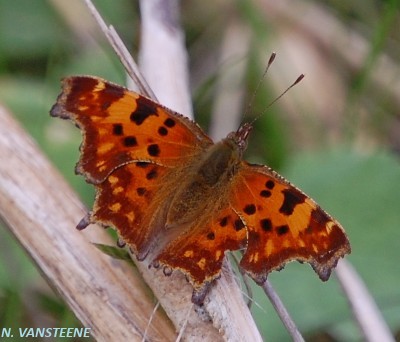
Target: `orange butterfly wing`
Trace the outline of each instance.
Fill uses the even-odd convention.
[[[158,163],[164,166],[172,167],[182,162],[182,158],[190,159],[200,151],[212,143],[209,137],[193,122],[181,115],[176,113],[145,97],[125,88],[98,78],[82,76],[63,78],[63,91],[51,111],[51,115],[74,121],[81,129],[84,135],[81,150],[81,156],[76,169],[78,174],[83,174],[87,181],[95,184],[103,181],[113,170],[122,165],[135,161],[144,161]]]
[[[103,183],[96,185],[96,198],[90,218],[90,222],[99,222],[106,226],[110,226],[115,227],[118,231],[120,238],[132,248],[139,261],[144,259],[155,242],[161,229],[161,226],[155,224],[152,220],[162,208],[163,203],[157,203],[159,207],[155,207],[154,202],[160,187],[159,182],[168,171],[167,168],[155,164],[147,163],[131,163],[116,169]]]
[[[158,234],[163,228],[163,213],[173,190],[165,186],[171,179],[171,170],[183,166],[213,143],[195,123],[147,98],[127,89],[98,78],[83,76],[64,78],[62,84],[63,90],[52,110],[50,115],[72,120],[83,131],[83,141],[81,147],[81,156],[76,168],[77,173],[83,174],[87,181],[96,185],[96,200],[90,217],[81,222],[78,227],[83,228],[91,222],[98,222],[106,226],[115,226],[124,241],[130,245],[139,259],[143,260],[157,241]]]
[[[248,232],[247,248],[240,265],[258,284],[262,284],[271,270],[279,270],[289,261],[296,260],[310,263],[323,282],[328,279],[339,258],[350,252],[350,246],[346,235],[341,225],[320,208],[315,202],[276,173],[266,166],[248,164],[243,162],[242,167],[232,183],[230,198],[232,206],[246,224]]]
[[[199,216],[199,221],[194,223],[185,233],[170,243],[155,260],[159,262],[164,266],[180,270],[187,275],[194,288],[192,300],[196,303],[201,303],[205,296],[212,281],[220,275],[223,259],[227,250],[237,250],[246,246],[246,229],[241,219],[232,208],[228,207],[219,211],[214,208],[210,208],[210,210],[214,209],[214,214],[210,219],[205,222]]]

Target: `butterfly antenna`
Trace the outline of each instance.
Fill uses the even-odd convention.
[[[274,104],[281,98],[292,88],[300,82],[305,76],[304,74],[301,74],[290,86],[277,97],[265,108],[263,112],[262,112],[253,119],[250,124],[252,125],[257,119],[261,116]]]
[[[275,51],[274,53],[273,51],[266,66],[261,78],[260,78],[256,87],[249,102],[248,106],[245,112],[244,113],[243,117],[246,117],[247,115],[250,111],[254,103],[255,97],[269,69],[269,68],[275,59],[276,55]]]

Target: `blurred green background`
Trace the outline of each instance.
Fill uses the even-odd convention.
[[[191,0],[182,2],[182,18],[190,59],[191,83],[196,119],[206,131],[212,125],[214,105],[223,92],[217,88],[218,79],[226,72],[234,72],[241,62],[245,62],[244,74],[239,91],[243,94],[241,112],[246,112],[271,51],[277,51],[278,58],[255,95],[254,103],[244,119],[249,120],[265,110],[270,102],[302,72],[307,77],[256,121],[246,158],[252,162],[267,163],[307,193],[344,225],[352,245],[352,254],[348,258],[364,280],[394,334],[400,339],[400,161],[400,1],[276,1],[265,0],[200,2]],[[60,77],[75,74],[92,74],[123,84],[125,80],[124,70],[92,21],[81,1],[0,0],[0,104],[8,108],[32,136],[90,207],[93,201],[93,189],[72,172],[79,155],[80,132],[70,123],[50,118],[48,113],[60,90]],[[70,327],[79,324],[61,300],[53,293],[5,227],[0,227],[0,327]],[[283,271],[271,274],[270,279],[308,341],[358,341],[362,339],[335,276],[327,283],[321,283],[309,266],[292,263]],[[140,29],[139,7],[136,1],[122,0],[115,1],[97,0],[95,4],[108,22],[113,24],[135,56],[138,48]],[[255,285],[254,315],[265,338],[272,341],[290,340],[269,302]],[[233,45],[225,44],[231,28],[238,29]],[[235,44],[245,48],[235,56]],[[230,57],[225,60],[221,57],[227,52]]]

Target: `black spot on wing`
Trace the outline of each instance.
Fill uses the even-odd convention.
[[[146,179],[150,180],[153,179],[157,178],[158,175],[157,170],[153,169],[151,171],[146,174]]]
[[[285,234],[289,232],[289,226],[287,225],[284,225],[276,227],[276,231],[279,236],[285,235]]]
[[[247,215],[252,215],[256,212],[256,208],[254,204],[249,204],[245,206],[243,210]]]
[[[114,124],[113,127],[113,135],[115,135],[119,136],[123,135],[123,128],[122,124]]]
[[[137,108],[132,112],[130,116],[130,120],[139,126],[143,124],[143,122],[151,116],[153,115],[158,116],[156,108],[154,103],[153,103],[147,99],[142,97],[141,97],[137,99]]]
[[[269,180],[265,183],[265,187],[268,189],[272,190],[274,188],[275,184],[273,180]]]
[[[264,219],[260,220],[260,225],[262,229],[263,230],[267,232],[273,231],[272,230],[272,223],[270,219]]]
[[[133,136],[128,136],[123,139],[123,143],[125,147],[132,147],[137,146],[137,139]]]
[[[176,123],[173,119],[169,118],[167,118],[164,122],[165,126],[169,127],[170,128],[174,127]]]
[[[164,126],[161,126],[160,128],[159,126],[158,133],[160,136],[166,136],[168,133],[167,127],[166,129]]]
[[[140,168],[145,168],[151,165],[150,163],[146,162],[138,162],[137,161],[136,166]]]
[[[279,212],[283,214],[288,216],[292,214],[296,206],[304,202],[306,198],[306,196],[297,190],[292,188],[288,188],[281,191],[284,196],[284,200],[281,207],[280,206]]]
[[[245,226],[242,221],[241,219],[237,219],[236,221],[235,219],[234,226],[235,230],[238,231],[244,228]]]
[[[207,239],[210,240],[214,240],[215,238],[215,234],[213,232],[209,232],[207,235]]]
[[[225,227],[227,225],[228,221],[228,216],[223,217],[219,222],[219,224],[221,227]]]
[[[141,196],[143,196],[146,192],[146,188],[142,187],[138,187],[136,190],[138,195]]]
[[[260,191],[260,196],[266,198],[270,197],[271,195],[271,191],[267,190],[264,190]]]
[[[155,157],[159,156],[160,152],[160,149],[158,144],[152,144],[148,146],[147,150],[149,155],[153,157]]]

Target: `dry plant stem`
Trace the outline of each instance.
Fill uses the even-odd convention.
[[[225,137],[229,132],[237,130],[240,124],[241,119],[249,119],[247,118],[242,118],[242,103],[244,95],[244,78],[247,65],[247,55],[249,50],[250,40],[250,33],[247,27],[240,23],[241,22],[234,17],[229,23],[225,32],[220,53],[220,65],[226,65],[222,68],[217,81],[214,107],[212,113],[210,128],[210,136],[215,140],[219,140]]]
[[[296,326],[289,313],[284,306],[281,300],[277,294],[268,280],[262,285],[264,291],[270,300],[275,309],[284,325],[294,341],[297,342],[304,342],[303,338]]]
[[[250,284],[251,278],[247,276],[245,272],[240,268],[239,263],[240,265],[240,261],[238,258],[235,254],[236,253],[232,253],[230,254],[231,260],[232,260],[239,271],[242,277],[242,280],[245,288],[246,294],[245,296],[249,299],[247,301],[247,305],[250,310],[253,303],[253,292],[252,288]],[[241,256],[243,256],[243,253],[241,253]]]
[[[0,106],[0,160],[8,162],[0,162],[0,212],[2,219],[30,256],[55,290],[61,295],[84,325],[91,328],[91,334],[97,341],[140,341],[144,333],[153,309],[152,299],[147,288],[138,277],[135,270],[126,263],[117,261],[107,256],[90,244],[89,239],[108,244],[113,243],[104,230],[93,226],[84,233],[75,229],[76,223],[84,216],[85,211],[78,198],[29,137],[6,111]],[[172,340],[175,336],[172,326],[157,312],[147,333],[150,340]]]
[[[189,85],[189,78],[187,70],[187,54],[184,42],[184,35],[181,29],[179,19],[179,11],[178,0],[141,0],[140,5],[142,22],[141,23],[141,42],[138,59],[141,71],[162,104],[167,107],[172,109],[193,119],[193,113]]]
[[[263,340],[256,327],[250,312],[244,300],[240,289],[237,283],[230,264],[225,257],[222,269],[222,275],[216,282],[206,299],[204,305],[206,309],[213,321],[213,325],[224,335],[224,339],[228,341],[248,341],[255,342]]]
[[[151,326],[152,322],[155,317],[156,313],[157,313],[160,306],[160,304],[158,300],[156,304],[154,307],[151,315],[148,321],[148,323],[146,327],[143,335],[142,340],[141,342],[146,342],[148,338],[148,331]]]
[[[76,42],[77,40],[82,47],[83,48],[87,48],[89,44],[99,47],[94,38],[93,31],[97,30],[97,25],[90,15],[85,9],[86,7],[84,3],[80,0],[72,0],[68,1],[62,0],[49,0],[48,2],[52,5],[68,27],[74,34]]]
[[[395,341],[376,304],[362,280],[353,268],[350,263],[345,260],[341,260],[338,265],[336,270],[336,274],[352,308],[353,314],[363,334],[366,341],[373,342],[393,342]]]
[[[106,24],[97,10],[91,1],[92,0],[84,0],[87,6],[112,47],[120,59],[121,62],[124,66],[129,76],[131,77],[140,93],[154,99],[156,99],[155,95],[152,90],[149,86],[146,81],[141,75],[137,65],[117,33],[113,27]]]

